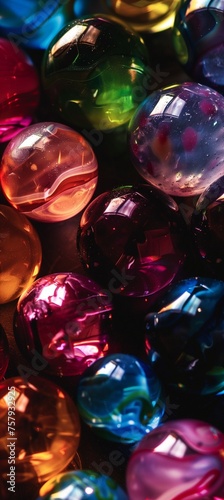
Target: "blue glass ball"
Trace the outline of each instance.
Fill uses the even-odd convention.
[[[150,312],[146,317],[146,349],[150,362],[158,375],[169,387],[191,393],[204,395],[222,393],[224,389],[224,282],[210,278],[192,277],[174,284],[160,302],[155,312]]]
[[[164,404],[161,398],[161,386],[157,377],[149,366],[140,361],[134,356],[123,354],[113,354],[97,361],[85,371],[79,382],[77,397],[77,401],[80,414],[83,419],[91,428],[99,433],[103,438],[124,443],[133,443],[138,441],[147,433],[159,424],[164,412]]]
[[[52,500],[56,499],[77,500],[127,500],[127,496],[123,490],[114,480],[107,476],[99,474],[89,470],[79,470],[75,471],[65,472],[58,475],[43,485],[40,491],[40,495],[37,500]]]

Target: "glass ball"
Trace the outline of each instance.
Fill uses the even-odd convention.
[[[141,104],[131,119],[129,131],[129,146],[132,162],[141,176],[148,182],[156,186],[172,196],[193,196],[201,194],[209,185],[223,174],[223,165],[224,159],[223,146],[224,124],[224,97],[217,92],[203,85],[191,82],[187,82],[155,91]]]
[[[8,366],[9,360],[9,346],[7,337],[3,328],[0,323],[0,378],[1,380],[4,376]]]
[[[177,205],[174,200],[153,186],[143,185],[137,187],[131,186],[123,186],[101,194],[88,205],[81,218],[77,238],[78,249],[83,263],[87,271],[97,280],[103,284],[111,295],[122,301],[127,300],[132,310],[145,311],[178,275],[184,263],[186,254],[186,227]]]
[[[83,373],[78,386],[77,397],[77,401],[79,412],[85,423],[104,438],[110,440],[125,443],[133,443],[139,441],[143,436],[154,428],[158,426],[163,415],[165,406],[161,394],[161,386],[159,381],[150,367],[133,356],[124,354],[113,354],[96,362]]]
[[[112,316],[112,305],[109,297],[100,287],[90,279],[84,276],[72,273],[61,273],[48,275],[40,278],[21,296],[18,302],[14,322],[14,330],[17,343],[24,356],[32,361],[34,353],[38,353],[42,363],[42,368],[52,374],[69,376],[78,375],[97,359],[108,353],[110,339]]]
[[[54,110],[63,121],[82,130],[82,134],[93,129],[109,131],[121,126],[127,125],[135,109],[147,93],[144,89],[144,84],[149,76],[147,72],[148,58],[148,52],[142,39],[130,27],[107,16],[101,15],[72,21],[56,36],[45,53],[43,64],[42,78],[44,90]]]
[[[60,0],[41,0],[41,2],[37,0],[28,1],[26,0],[21,0],[9,3],[7,0],[1,0],[0,33],[15,43],[17,47],[21,45],[29,48],[42,49],[46,49],[54,36],[73,16],[72,7],[73,2],[69,0],[64,1]]]
[[[179,4],[176,14],[173,30],[173,41],[174,47],[178,60],[183,66],[185,70],[195,81],[203,83],[222,92],[224,91],[224,75],[223,71],[224,57],[224,7],[221,2],[217,4],[203,0],[197,3],[192,0],[184,0]]]
[[[215,500],[223,498],[224,492],[224,460],[223,456],[224,440],[224,434],[207,423],[197,420],[183,419],[166,422],[143,438],[135,449],[129,461],[126,475],[129,500],[158,500],[162,499],[171,500],[182,498],[199,498]]]
[[[209,278],[193,277],[181,281],[172,286],[159,303],[156,311],[149,313],[146,317],[146,349],[150,362],[157,374],[169,387],[192,394],[200,394],[204,395],[222,393],[224,389],[224,337],[223,333],[224,317],[224,282]]]
[[[0,382],[0,426],[1,432],[0,455],[1,477],[7,483],[9,471],[15,470],[16,483],[25,483],[32,480],[41,483],[56,475],[66,467],[72,459],[78,447],[80,434],[80,425],[78,413],[74,404],[68,395],[60,388],[39,376],[28,376],[26,377],[13,377],[4,381]]]
[[[90,200],[96,188],[98,177],[98,164],[94,153],[90,145],[80,134],[69,127],[53,122],[43,122],[29,126],[10,141],[3,154],[1,166],[1,182],[3,191],[8,201],[21,212],[33,219],[45,222],[56,222],[68,219],[81,211]]]
[[[0,205],[0,251],[1,257],[0,280],[0,304],[12,301],[19,297],[25,289],[31,285],[36,278],[40,269],[42,258],[42,249],[38,234],[28,219],[22,214],[13,208],[5,205]]]
[[[0,101],[0,143],[8,141],[31,123],[35,113],[39,104],[40,95],[39,80],[38,75],[33,63],[28,55],[24,52],[16,45],[8,39],[0,38],[0,58],[1,62],[0,71],[0,86],[1,90]],[[0,24],[2,17],[2,3],[1,9]]]
[[[105,475],[101,475],[95,472],[88,470],[79,470],[81,471],[67,472],[60,474],[43,485],[40,490],[40,495],[37,500],[53,500],[57,498],[65,498],[71,500],[127,500],[127,496],[123,490],[117,484],[113,479]]]

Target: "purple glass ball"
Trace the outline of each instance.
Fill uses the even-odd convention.
[[[130,500],[174,500],[187,499],[192,500],[198,498],[206,500],[223,498],[224,492],[224,458],[223,454],[224,444],[224,433],[202,421],[184,419],[168,422],[153,430],[140,441],[129,461],[127,468],[127,487]]]
[[[176,277],[180,271],[185,260],[186,252],[186,227],[176,202],[170,197],[155,187],[146,185],[134,186],[123,186],[101,194],[90,203],[83,213],[78,231],[77,243],[82,261],[87,271],[108,290],[111,295],[122,301],[126,300],[131,308],[142,311],[147,309]]]
[[[84,276],[71,273],[50,274],[37,280],[19,299],[15,316],[14,327],[15,337],[18,345],[23,354],[31,361],[39,355],[41,367],[50,373],[62,376],[79,375],[94,361],[108,353],[108,346],[110,335],[112,316],[112,305],[108,296],[95,282]]]

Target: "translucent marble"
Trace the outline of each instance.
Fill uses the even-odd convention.
[[[211,88],[192,82],[188,82],[155,91],[141,104],[132,118],[129,133],[129,146],[132,162],[141,176],[149,182],[173,196],[193,196],[201,194],[209,185],[223,174],[224,162],[223,142],[224,138],[224,97]]]
[[[100,287],[90,279],[81,275],[70,273],[59,273],[45,276],[37,280],[19,299],[14,322],[14,330],[17,343],[24,355],[32,362],[33,353],[38,352],[42,362],[42,369],[54,374],[68,376],[81,374],[92,362],[108,353],[111,330],[112,314],[112,306],[110,298]]]
[[[222,393],[224,389],[224,311],[223,307],[224,301],[224,282],[209,278],[193,277],[178,282],[170,288],[158,305],[157,311],[149,313],[146,317],[146,349],[150,362],[158,375],[167,385],[173,388],[195,394],[200,394],[204,395]]]
[[[174,200],[153,186],[140,185],[136,187],[130,186],[123,186],[101,194],[91,202],[85,210],[81,218],[77,238],[77,243],[82,262],[89,273],[104,285],[112,296],[129,303],[129,310],[148,311],[149,306],[153,304],[158,297],[178,275],[185,260],[187,250],[186,239],[186,227],[177,205]]]
[[[28,219],[13,208],[5,205],[0,205],[0,253],[1,257],[0,276],[0,303],[5,303],[14,300],[20,296],[25,289],[31,285],[36,278],[39,272],[42,260],[42,250],[40,240],[36,231]]]
[[[205,271],[215,278],[220,279],[224,279],[224,176],[222,176],[205,190],[198,199],[190,221],[191,230],[196,248],[201,258]]]
[[[34,480],[40,483],[46,481],[60,472],[66,467],[74,456],[79,443],[80,431],[80,425],[78,413],[73,402],[65,392],[54,384],[39,376],[31,376],[24,377],[13,377],[4,381],[0,382],[0,428],[1,434],[0,451],[1,478],[6,482],[8,478],[10,463],[16,472],[16,484]]]
[[[173,39],[174,47],[178,59],[186,71],[195,81],[203,83],[222,92],[224,91],[224,74],[223,70],[224,66],[224,6],[222,2],[203,0],[196,2],[192,0],[186,0],[181,2],[177,10],[173,31]]]
[[[93,5],[92,0],[76,0],[74,4],[74,12],[77,17],[88,15],[98,12],[118,16],[118,18],[128,22],[136,31],[159,32],[171,28],[173,24],[177,7],[179,4],[179,0],[167,0],[159,1],[155,0],[151,1],[145,0],[139,2],[138,0],[95,0]]]
[[[147,81],[148,52],[143,40],[128,26],[121,22],[117,22],[109,17],[101,15],[100,17],[88,17],[72,21],[56,36],[45,53],[43,64],[42,78],[44,90],[54,110],[62,120],[84,132],[94,129],[108,131],[121,126],[127,125],[135,109],[147,93],[144,89],[144,81]]]
[[[50,480],[41,487],[40,491],[40,495],[37,500],[52,500],[58,498],[65,498],[71,500],[127,500],[127,496],[123,490],[113,479],[105,475],[101,475],[95,472],[88,470],[79,470],[81,471],[63,473]]]
[[[10,141],[3,154],[1,165],[1,183],[3,191],[8,201],[21,212],[33,219],[45,222],[58,222],[69,218],[80,212],[89,202],[96,188],[98,177],[98,164],[94,153],[89,143],[77,132],[65,125],[53,122],[43,122],[29,126]]]
[[[8,366],[9,360],[9,346],[7,337],[3,328],[0,323],[0,378],[1,380],[4,376],[6,372]]]
[[[38,49],[46,49],[52,39],[61,28],[73,17],[72,0],[31,0],[18,0],[10,3],[6,0],[1,0],[0,34],[13,41],[17,46],[21,46]]]
[[[127,487],[130,500],[160,500],[164,499],[171,500],[187,499],[192,500],[198,498],[206,500],[221,500],[224,496],[224,460],[223,456],[224,442],[224,434],[204,421],[183,419],[167,422],[144,437],[135,449],[129,461],[127,468]]]
[[[33,63],[29,56],[8,39],[0,38],[0,59],[1,63],[0,70],[0,86],[1,90],[0,99],[0,143],[8,141],[13,137],[21,130],[28,126],[32,121],[39,104],[40,92],[38,75]],[[2,5],[1,9],[0,24],[2,17]]]
[[[165,406],[161,394],[161,386],[159,381],[150,367],[139,360],[136,357],[124,354],[113,354],[97,361],[89,368],[85,371],[80,380],[77,393],[77,401],[79,412],[85,423],[104,438],[110,440],[125,443],[133,443],[139,441],[143,436],[154,428],[158,426],[163,415]]]

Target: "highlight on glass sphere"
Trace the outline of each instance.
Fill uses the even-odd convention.
[[[224,158],[223,145],[224,121],[224,97],[210,88],[194,82],[187,82],[154,91],[138,108],[131,120],[129,130],[129,146],[132,162],[141,176],[148,182],[156,186],[172,196],[182,197],[199,195],[213,182],[223,175]]]
[[[20,350],[28,360],[32,361],[34,351],[39,353],[42,358],[42,368],[47,372],[61,376],[80,375],[91,363],[107,354],[110,347],[110,342],[112,326],[112,306],[111,299],[106,292],[102,290],[100,286],[87,277],[73,273],[59,273],[44,276],[38,279],[20,298],[18,302],[14,320],[14,331],[16,340]]]
[[[42,76],[43,88],[54,111],[60,119],[84,132],[95,129],[109,131],[122,126],[126,127],[134,111],[147,94],[146,86],[149,78],[151,86],[151,78],[148,70],[149,58],[145,43],[141,37],[126,24],[108,16],[98,15],[91,17],[86,17],[72,21],[58,33],[46,51],[43,59]]]
[[[187,253],[186,234],[186,226],[177,204],[172,198],[153,186],[145,185],[137,186],[122,186],[106,192],[102,193],[89,204],[82,215],[77,235],[77,245],[83,265],[90,275],[105,286],[118,301],[129,303],[129,309],[141,312],[146,312],[159,296],[177,277],[183,267]]]
[[[35,67],[32,61],[28,55],[9,39],[0,38],[0,58],[1,62],[0,71],[0,86],[1,90],[0,101],[0,143],[8,141],[13,137],[21,130],[31,124],[39,104],[40,96],[40,91],[39,78]],[[1,9],[0,24],[2,17],[2,11]]]
[[[23,291],[33,283],[39,272],[42,260],[42,250],[39,236],[27,217],[17,211],[13,208],[5,205],[0,205],[0,253],[1,257],[0,276],[0,304],[6,303],[16,299],[21,295]]]
[[[0,325],[0,380],[3,378],[6,372],[8,366],[9,360],[9,345],[7,337],[5,332],[1,324]]]
[[[0,455],[1,477],[6,483],[8,479],[10,452],[13,457],[16,474],[16,483],[25,483],[32,480],[43,483],[63,470],[70,462],[75,454],[78,447],[80,435],[80,425],[79,416],[75,405],[70,397],[58,386],[40,376],[34,376],[25,374],[20,377],[13,377],[0,382],[0,422],[1,432]],[[9,408],[13,412],[10,416],[14,416],[16,425],[9,424]],[[9,444],[9,430],[14,433],[11,438],[11,450]]]
[[[146,315],[146,351],[153,368],[161,380],[170,388],[190,394],[222,394],[224,389],[224,337],[223,333],[224,303],[224,282],[209,277],[191,277],[173,284],[157,305],[157,310]]]
[[[223,93],[224,89],[224,78],[223,74],[224,54],[224,7],[222,3],[208,2],[205,0],[198,2],[191,0],[183,0],[179,5],[176,13],[173,31],[173,43],[176,54],[179,61],[183,66],[185,70],[195,81],[203,83]]]
[[[163,399],[161,385],[159,380],[150,366],[146,364],[134,356],[118,353],[106,357],[95,362],[84,372],[79,381],[77,395],[77,403],[80,414],[85,423],[102,437],[106,439],[123,443],[134,443],[138,441],[147,433],[159,425],[165,410],[165,403]]]
[[[98,499],[107,500],[127,500],[127,496],[121,487],[109,476],[99,474],[90,470],[80,470],[75,472],[71,471],[62,473],[50,480],[41,487],[37,500],[52,500],[55,498],[66,498],[70,500],[100,500]]]
[[[90,145],[83,136],[69,127],[55,122],[41,122],[28,127],[11,140],[4,151],[1,164],[1,183],[3,192],[9,202],[21,212],[33,219],[45,222],[58,222],[72,217],[81,211],[89,202],[95,190],[98,179],[98,164],[94,153]]]
[[[28,1],[26,0],[21,0],[9,3],[7,0],[1,0],[0,34],[12,40],[17,46],[21,46],[38,49],[46,49],[54,36],[69,20],[73,18],[73,0],[68,0],[64,1],[60,0],[41,0],[41,2],[37,0]]]
[[[142,439],[135,449],[128,463],[126,477],[129,500],[172,500],[200,498],[214,500],[222,500],[224,496],[224,460],[223,456],[224,442],[224,434],[219,430],[205,422],[199,420],[184,419],[167,422],[152,431]]]

